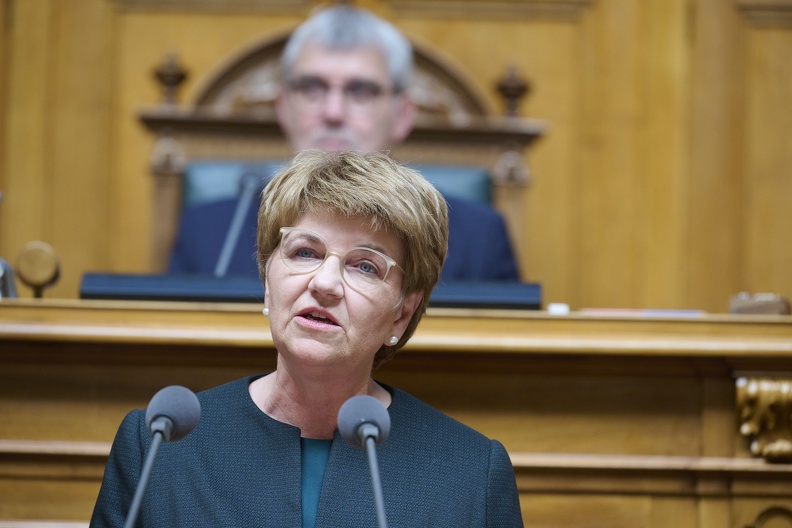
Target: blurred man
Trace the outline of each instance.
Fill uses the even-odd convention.
[[[275,105],[278,121],[294,152],[306,149],[372,151],[387,152],[407,137],[415,121],[416,109],[408,94],[413,65],[412,48],[404,36],[390,24],[365,10],[346,6],[336,6],[318,12],[295,30],[286,45],[281,60],[282,86]],[[503,218],[490,206],[446,195],[449,208],[449,251],[440,281],[449,282],[465,280],[488,281],[515,281],[519,279],[517,267]],[[221,275],[257,274],[255,259],[256,206],[248,208],[238,237],[228,236],[239,200],[224,200],[185,210],[169,268],[171,273],[211,273],[218,268],[217,263],[226,239],[234,238],[227,263]]]

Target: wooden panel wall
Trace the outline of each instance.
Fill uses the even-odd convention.
[[[786,528],[792,506],[792,464],[772,464],[751,456],[748,439],[740,435],[734,378],[748,372],[762,372],[761,378],[788,378],[792,368],[792,316],[714,316],[676,319],[571,315],[563,318],[535,312],[432,309],[404,351],[374,374],[377,379],[408,392],[504,444],[514,463],[526,526],[549,528],[761,528]],[[0,528],[45,528],[2,523],[10,519],[87,520],[94,506],[109,446],[124,415],[132,408],[143,408],[159,388],[176,383],[198,391],[275,367],[275,353],[267,323],[257,306],[234,304],[46,301],[42,303],[23,300],[0,304]],[[755,519],[781,506],[784,517],[761,523]],[[789,424],[779,418],[775,433],[787,439]]]
[[[525,236],[517,242],[524,279],[543,283],[547,302],[568,302],[573,308],[600,307],[698,308],[718,312],[727,310],[729,297],[739,291],[774,291],[792,297],[792,187],[792,152],[786,148],[792,127],[792,60],[792,4],[784,0],[579,0],[450,1],[369,0],[361,3],[394,22],[410,37],[435,48],[475,80],[494,110],[500,111],[494,84],[507,65],[515,65],[531,81],[533,89],[521,107],[522,115],[546,121],[549,131],[528,155],[534,182],[524,199]],[[315,2],[260,2],[258,8],[233,8],[250,2],[182,0],[160,3],[143,0],[2,0],[2,34],[0,41],[0,189],[6,198],[0,207],[0,256],[13,262],[27,241],[44,239],[62,256],[62,279],[49,296],[76,298],[81,274],[86,271],[148,272],[153,188],[147,165],[152,141],[136,118],[137,111],[160,100],[151,72],[167,52],[177,52],[191,73],[180,98],[186,102],[221,63],[268,35],[299,23]]]

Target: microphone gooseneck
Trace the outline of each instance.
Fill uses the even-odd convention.
[[[221,278],[226,276],[231,260],[233,253],[239,239],[247,213],[261,187],[262,177],[258,173],[246,172],[241,177],[241,190],[231,223],[225,237],[214,271],[214,276]]]
[[[176,441],[186,437],[196,426],[200,418],[201,410],[199,400],[193,392],[184,387],[175,385],[164,388],[157,392],[148,405],[145,418],[147,427],[152,436],[152,442],[145,459],[141,474],[127,517],[124,528],[133,528],[137,519],[142,500],[161,442]]]
[[[389,435],[391,423],[388,411],[376,398],[365,395],[361,395],[350,398],[342,405],[338,415],[338,425],[340,433],[346,442],[358,449],[366,450],[371,475],[377,520],[379,528],[387,528],[387,523],[384,506],[384,501],[376,453],[376,447],[386,441]]]

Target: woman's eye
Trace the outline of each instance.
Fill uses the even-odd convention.
[[[352,267],[358,272],[366,275],[379,276],[380,270],[378,266],[372,262],[366,260],[357,261],[352,263]]]
[[[376,273],[376,267],[372,265],[373,264],[366,262],[362,262],[364,263],[359,264],[358,268],[362,271],[366,273]]]
[[[317,254],[312,248],[303,247],[296,249],[294,253],[296,257],[305,259],[309,259],[318,258]]]

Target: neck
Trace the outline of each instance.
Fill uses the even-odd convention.
[[[279,361],[276,371],[252,383],[249,390],[254,403],[266,414],[276,420],[300,428],[302,437],[320,439],[332,439],[337,428],[337,417],[339,409],[347,399],[357,395],[369,395],[377,398],[387,407],[391,400],[390,394],[373,380],[368,371],[363,375],[330,375],[326,372],[313,376],[301,372],[298,376]]]

